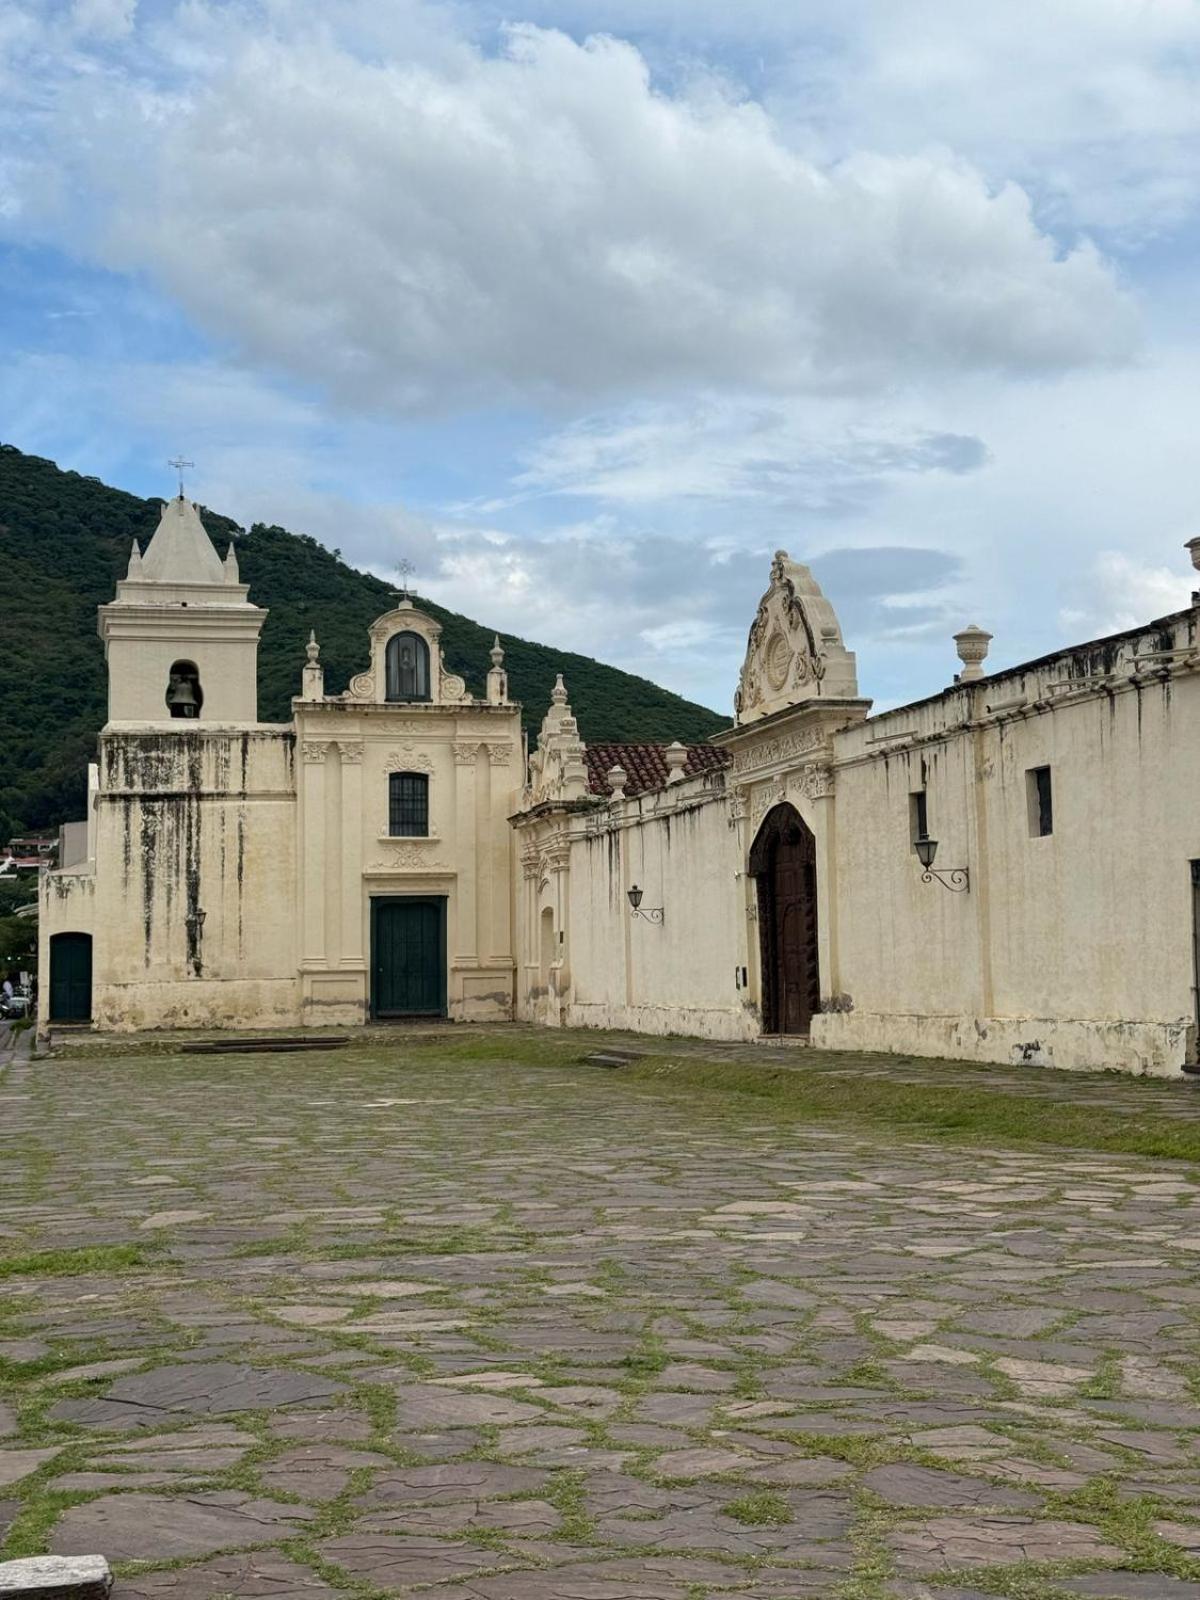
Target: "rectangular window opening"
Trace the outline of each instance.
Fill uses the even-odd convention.
[[[910,834],[912,844],[929,837],[928,820],[927,792],[924,789],[910,793]]]
[[[1053,834],[1053,802],[1051,768],[1047,765],[1027,770],[1027,793],[1030,836],[1043,837]]]
[[[428,778],[423,774],[401,772],[389,774],[389,835],[393,837],[428,837]]]

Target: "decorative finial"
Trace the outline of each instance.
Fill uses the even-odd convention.
[[[611,796],[614,801],[624,800],[625,796],[625,786],[628,776],[626,771],[617,763],[606,774],[606,781],[611,792]]]
[[[405,557],[397,563],[397,572],[400,579],[400,595],[401,601],[410,601],[410,582],[415,572],[415,567],[412,561]]]
[[[684,768],[688,759],[688,749],[679,741],[675,741],[665,748],[664,755],[667,768],[667,784],[674,784],[684,780],[685,776]]]
[[[183,475],[184,469],[195,467],[195,462],[181,457],[170,458],[167,464],[176,470],[178,477],[178,498],[184,499],[184,486]]]
[[[556,681],[551,693],[551,702],[556,705],[565,705],[568,700],[568,694],[563,680],[563,676],[560,672],[556,677]]]
[[[1185,547],[1189,552],[1194,567],[1200,572],[1200,536],[1190,539],[1185,543]]]
[[[958,656],[964,664],[963,670],[958,676],[958,681],[963,683],[977,681],[985,676],[982,664],[988,653],[988,648],[993,635],[972,624],[954,636]]]
[[[225,580],[229,583],[236,583],[239,579],[239,573],[238,562],[234,545],[231,538],[224,561]]]
[[[306,657],[310,665],[315,665],[319,659],[320,649],[315,634],[315,629],[310,629],[310,635],[306,647]]]
[[[127,570],[127,579],[134,579],[140,577],[141,573],[142,557],[136,537],[132,542],[132,547]]]
[[[493,667],[498,669],[502,666],[504,659],[504,651],[501,646],[498,634],[494,636],[494,642],[490,652],[490,657]]]

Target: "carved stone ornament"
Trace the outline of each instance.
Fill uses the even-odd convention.
[[[771,568],[770,586],[760,602],[749,636],[735,701],[736,720],[740,725],[817,697],[858,698],[854,655],[845,649],[836,615],[807,567],[790,560],[785,551],[777,551]]]
[[[729,796],[728,820],[731,827],[745,819],[748,811],[747,794],[744,789],[734,789]]]
[[[328,742],[305,742],[302,746],[302,757],[305,764],[324,763],[329,746]]]
[[[833,771],[827,767],[816,765],[810,765],[801,769],[799,773],[792,776],[789,785],[789,791],[810,801],[826,798],[834,794],[835,776]]]
[[[732,770],[737,775],[789,762],[807,753],[823,748],[828,742],[827,732],[819,727],[779,735],[734,752]]]
[[[369,701],[374,699],[374,676],[370,670],[353,676],[350,680],[349,688],[346,693],[348,699],[355,700]]]
[[[513,756],[513,749],[511,745],[506,743],[490,743],[486,746],[489,763],[495,767],[507,767],[511,765]]]
[[[401,844],[386,857],[371,861],[369,871],[411,871],[444,872],[452,870],[445,861],[429,856],[412,843]]]
[[[432,774],[434,770],[434,763],[429,754],[410,744],[404,744],[391,749],[383,758],[383,770],[386,775],[395,772],[416,772]]]
[[[343,764],[354,765],[360,765],[363,759],[363,746],[362,742],[354,743],[339,740],[337,744]]]
[[[771,809],[786,798],[786,788],[783,779],[776,779],[757,788],[753,797],[751,812],[752,826],[757,829],[762,820]]]
[[[477,761],[479,746],[471,743],[454,743],[453,748],[454,761],[458,765],[474,765]]]

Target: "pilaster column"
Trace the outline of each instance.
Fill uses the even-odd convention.
[[[477,918],[478,858],[476,843],[477,833],[477,804],[476,797],[478,745],[469,743],[454,743],[453,748],[455,767],[455,805],[456,827],[455,854],[457,861],[457,947],[453,954],[456,961],[474,965],[478,960],[479,952]]]
[[[302,831],[299,866],[302,908],[302,962],[307,966],[324,964],[326,950],[325,933],[325,765],[327,744],[306,741],[301,747]]]
[[[342,910],[341,891],[343,867],[341,762],[337,744],[330,744],[325,763],[325,833],[323,894],[325,905],[325,957],[328,964],[337,964],[342,952]]]
[[[342,911],[341,965],[355,968],[362,967],[364,958],[362,863],[363,859],[363,744],[342,742],[341,747]],[[384,801],[380,797],[379,808],[382,813]],[[371,796],[373,808],[377,797]]]

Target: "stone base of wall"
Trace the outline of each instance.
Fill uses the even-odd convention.
[[[136,984],[95,984],[93,991],[93,1027],[100,1031],[125,1032],[159,1029],[219,1028],[252,1029],[295,1028],[301,1021],[299,983],[294,979],[266,980],[216,980],[196,979],[192,981]]]
[[[637,1005],[627,1007],[602,1003],[575,1003],[563,1006],[563,1022],[564,1026],[631,1031],[659,1036],[676,1035],[737,1042],[756,1039],[759,1035],[760,1024],[757,1012],[746,1008],[710,1008]]]
[[[858,1050],[1007,1065],[1040,1065],[1068,1071],[1116,1070],[1136,1075],[1177,1076],[1192,1055],[1194,1027],[1184,1019],[1170,1024],[1142,1021],[1116,1022],[1082,1019],[1056,1020],[1037,1018],[981,1018],[876,1013],[856,1011],[822,1014],[813,1020],[811,1039],[813,1046],[834,1050]]]

